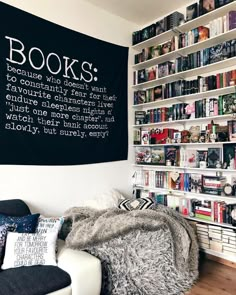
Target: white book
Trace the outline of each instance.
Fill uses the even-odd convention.
[[[222,252],[222,250],[223,248],[221,243],[218,243],[210,241],[210,249],[214,250],[212,251]]]
[[[205,243],[199,243],[199,247],[203,249],[210,249],[210,245]]]
[[[201,243],[210,244],[210,240],[208,239],[203,238],[199,238],[199,240],[198,238],[200,245]]]
[[[197,233],[202,233],[203,232],[208,233],[208,229],[204,229],[204,228],[201,229],[197,228]]]
[[[227,32],[227,25],[226,20],[226,16],[227,15],[223,16],[223,31],[224,33]]]
[[[208,228],[208,225],[206,224],[197,223],[196,226],[199,228]]]
[[[224,250],[222,252],[227,255],[232,256],[236,256],[236,253],[226,250],[222,249]]]
[[[222,231],[222,227],[213,225],[209,225],[209,227],[208,225],[209,229],[214,230]]]
[[[234,245],[236,245],[236,240],[232,240],[229,238],[222,238],[222,242]]]
[[[224,250],[236,253],[236,248],[232,248],[228,246],[224,246],[223,248]]]
[[[236,245],[234,245],[226,243],[222,243],[223,246],[226,250],[228,246],[228,248],[230,248],[234,249],[236,252]]]
[[[221,240],[222,240],[222,235],[221,234],[209,232],[209,237],[214,239]]]
[[[227,232],[223,231],[222,234],[226,236],[236,237],[236,233],[234,232]]]

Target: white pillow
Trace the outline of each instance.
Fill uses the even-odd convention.
[[[83,202],[82,206],[89,207],[100,210],[105,209],[111,208],[118,207],[119,201],[122,198],[124,198],[122,194],[116,190],[114,189],[113,189],[97,195],[94,199],[86,200]]]
[[[8,232],[7,237],[4,259],[2,269],[14,268],[23,266],[42,265],[57,265],[56,260],[55,248],[56,246],[56,237],[54,233],[42,234],[19,233],[13,232]]]
[[[40,216],[39,218],[37,227],[35,232],[38,233],[42,234],[53,233],[57,235],[61,228],[64,221],[64,218],[62,217],[48,217]]]

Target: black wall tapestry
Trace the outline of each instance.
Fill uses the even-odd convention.
[[[55,165],[87,164],[123,160],[127,159],[128,142],[127,119],[127,70],[128,48],[102,41],[57,25],[0,2],[0,17],[1,21],[0,36],[0,164]]]

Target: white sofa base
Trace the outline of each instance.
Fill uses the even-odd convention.
[[[72,290],[71,286],[69,286],[67,287],[62,289],[51,293],[46,294],[48,295],[72,295]]]
[[[58,250],[58,266],[64,270],[70,275],[72,282],[71,286],[72,288],[72,293],[65,293],[65,294],[80,295],[100,295],[102,278],[101,264],[100,260],[86,252],[82,251],[75,250],[69,249],[64,247],[64,242],[60,240]],[[54,292],[53,295],[65,295],[62,293],[58,293]]]

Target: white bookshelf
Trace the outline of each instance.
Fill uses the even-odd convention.
[[[204,77],[211,75],[211,73],[222,73],[229,70],[236,69],[236,56],[215,63],[176,73],[165,77],[131,86],[133,91],[140,90],[146,90],[161,85],[184,79],[195,79],[199,76]],[[181,33],[187,32],[200,26],[208,25],[210,21],[223,16],[232,10],[236,10],[236,1],[235,1],[224,6],[183,24],[178,27],[135,45],[131,47],[137,53],[148,47],[159,45],[171,40],[172,37]],[[184,56],[218,44],[236,38],[236,28],[198,43],[193,44],[176,50],[146,61],[136,64],[132,66],[133,71],[136,71],[160,64],[167,61],[171,61],[181,56]],[[207,98],[228,94],[236,92],[236,85],[204,92],[169,98],[141,104],[133,105],[133,110],[145,110],[171,106],[178,103],[192,103],[197,100]],[[149,182],[150,186],[140,185],[145,183],[142,178],[136,181],[135,186],[140,189],[181,198],[218,201],[224,201],[228,204],[236,203],[236,197],[232,196],[214,195],[162,188],[155,187],[155,179]],[[176,126],[180,130],[188,130],[188,126],[194,126],[208,123],[212,120],[215,122],[220,123],[235,119],[235,114],[227,114],[201,118],[188,119],[136,125],[132,126],[134,130],[138,129],[145,130],[156,127],[164,128],[172,128]],[[218,172],[225,176],[229,177],[236,174],[236,169],[208,168],[194,168],[182,166],[163,166],[147,164],[133,164],[133,168],[143,176],[143,171],[149,170],[154,172],[150,175],[155,175],[155,171],[176,171],[186,173],[214,175]],[[218,142],[200,143],[176,143],[160,144],[132,145],[135,150],[138,147],[173,146],[179,146],[185,149],[191,148],[195,149],[211,147],[221,147],[233,142]],[[202,223],[215,225],[236,230],[236,227],[228,224],[205,220],[189,216],[182,216],[186,219]],[[236,256],[230,256],[223,253],[214,251],[210,249],[204,250],[206,253],[236,262]]]

